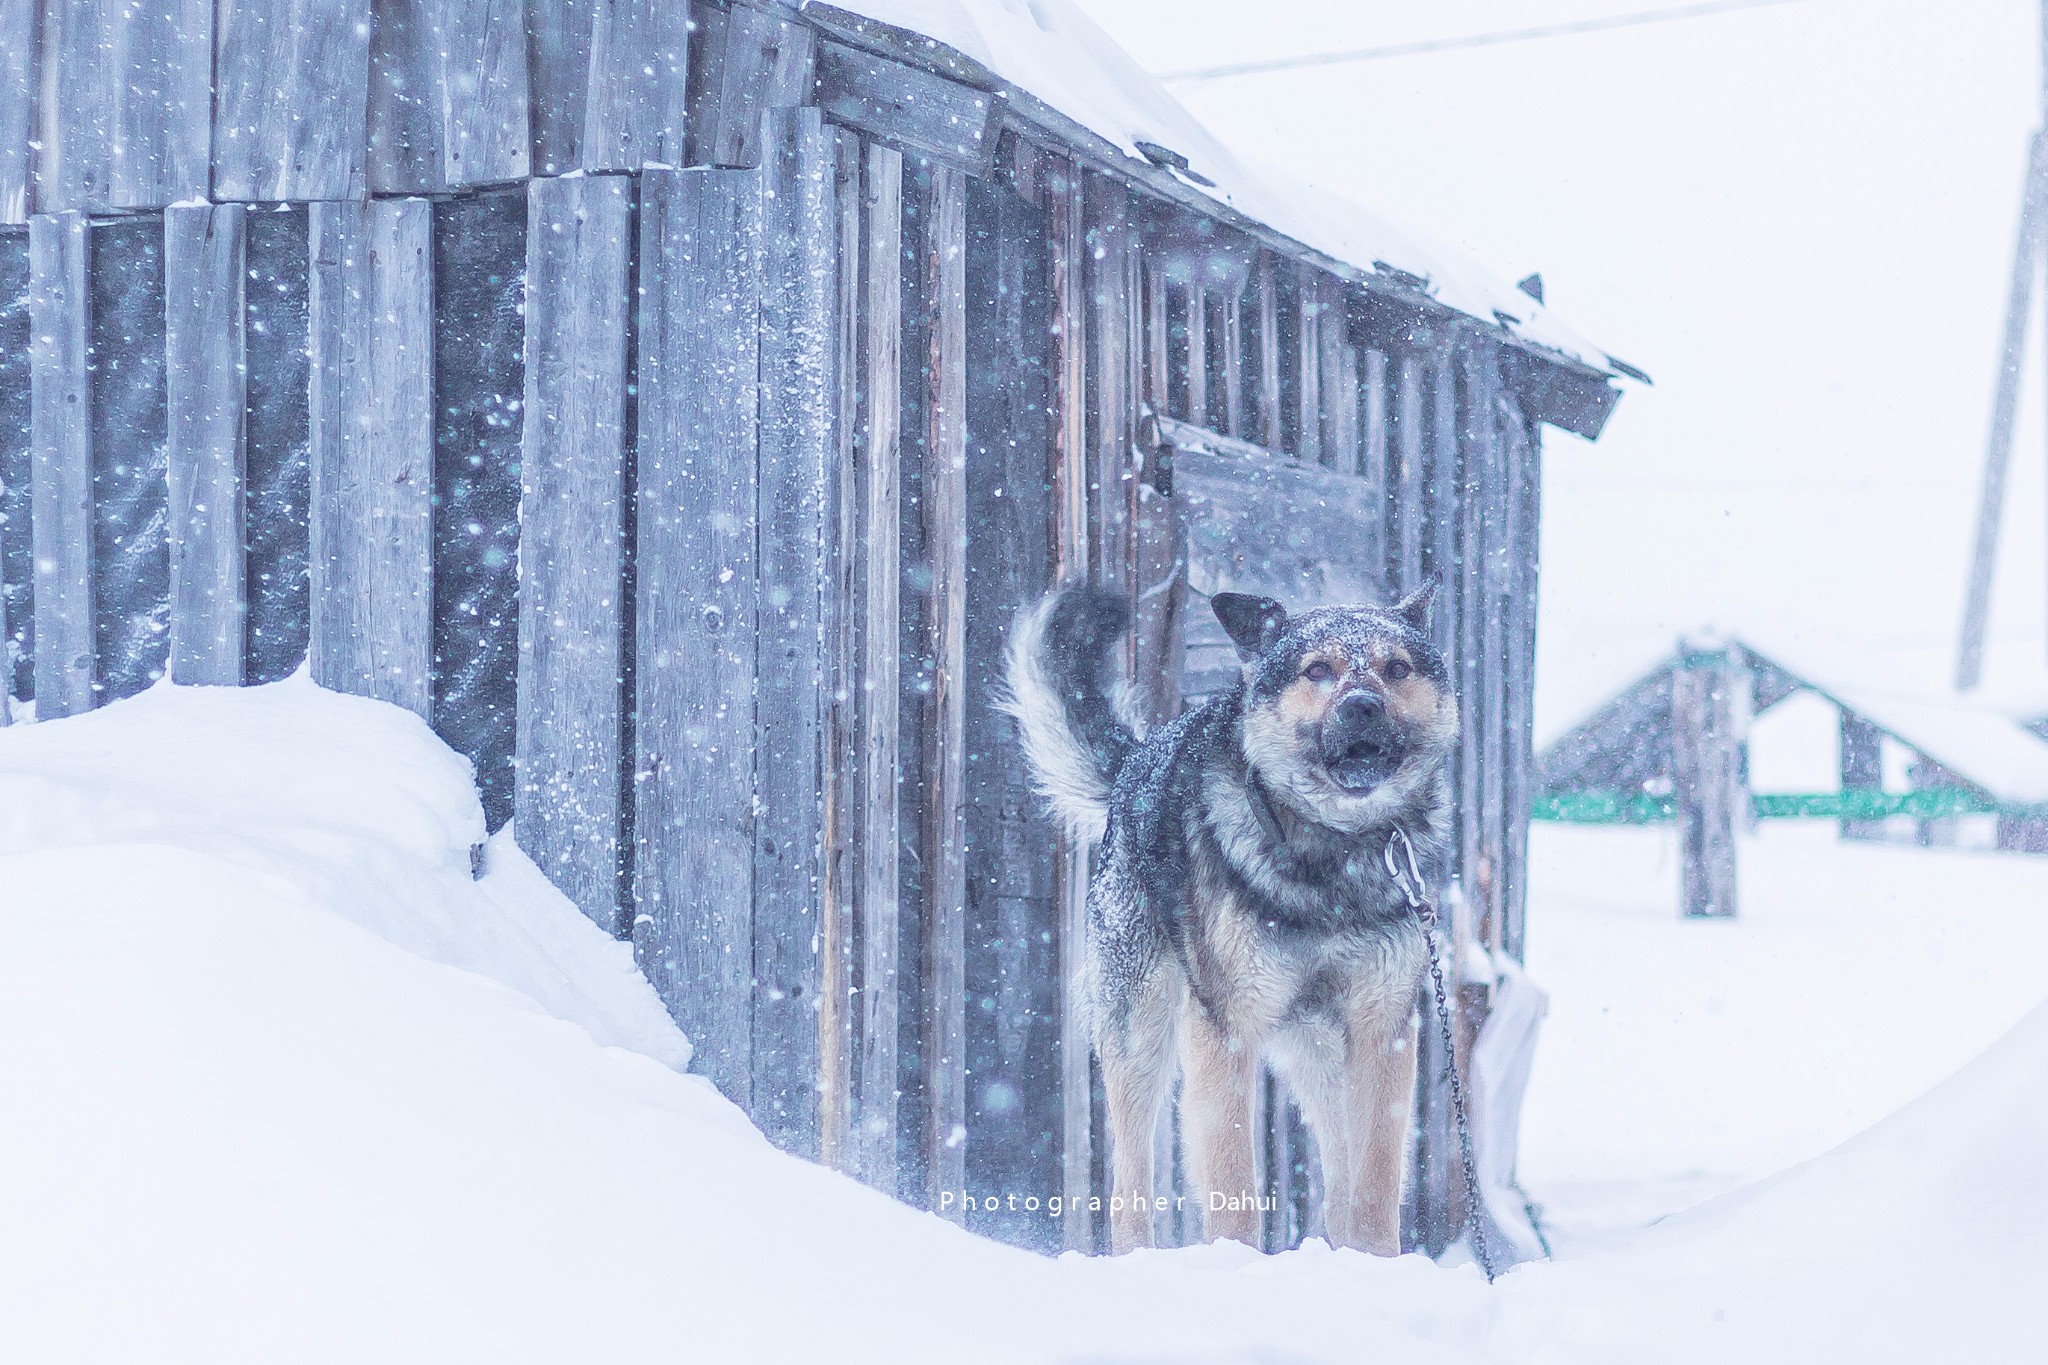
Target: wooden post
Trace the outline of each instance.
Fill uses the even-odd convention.
[[[1279,452],[1284,445],[1281,373],[1281,325],[1275,261],[1271,250],[1260,249],[1252,278],[1257,312],[1258,346],[1257,407],[1259,426],[1255,439],[1268,450]]]
[[[1506,616],[1506,741],[1508,770],[1505,801],[1508,831],[1498,894],[1500,913],[1493,946],[1521,961],[1525,936],[1529,822],[1535,785],[1534,710],[1537,587],[1540,558],[1540,427],[1529,421],[1516,400],[1509,397],[1506,438],[1505,545],[1509,571]]]
[[[311,675],[321,686],[392,702],[427,718],[430,712],[433,497],[433,283],[429,201],[408,199],[314,204],[311,219],[311,542]]]
[[[806,103],[812,90],[816,31],[802,22],[745,4],[726,7],[701,3],[692,8],[694,27],[689,46],[689,107],[686,121],[689,164],[748,168],[761,163],[763,114]]]
[[[165,214],[167,397],[168,402],[172,677],[181,683],[233,686],[243,682],[246,608],[243,529],[245,376],[244,331],[244,210],[240,205],[171,207]]]
[[[1747,796],[1740,779],[1742,732],[1746,720],[1749,672],[1736,647],[1716,640],[1682,641],[1672,675],[1672,766],[1680,842],[1682,913],[1689,917],[1734,917],[1737,912],[1737,864],[1735,835]]]
[[[38,718],[45,720],[83,713],[94,706],[94,679],[92,373],[89,357],[88,230],[82,214],[35,215],[30,221],[32,338],[30,346],[35,621],[37,629],[34,680]]]
[[[633,183],[624,177],[538,178],[528,186],[527,277],[521,470],[518,680],[514,827],[519,844],[570,900],[605,931],[624,938],[630,930],[623,877],[625,698],[627,659],[626,539],[630,494],[626,426],[630,322]]]
[[[1303,460],[1323,464],[1335,464],[1339,441],[1327,439],[1326,424],[1337,417],[1340,409],[1334,393],[1325,394],[1324,381],[1327,360],[1325,353],[1326,312],[1323,273],[1313,266],[1299,265],[1295,272],[1296,282],[1293,335],[1294,410],[1293,420],[1297,436],[1295,454]],[[1333,341],[1339,318],[1332,315],[1326,324]]]
[[[31,590],[34,569],[32,549],[33,461],[30,439],[31,383],[29,360],[31,347],[29,244],[26,230],[0,231],[0,618],[0,678],[0,716],[8,711],[8,698],[26,702],[32,695],[33,648]]]
[[[758,491],[761,597],[755,655],[756,701],[754,887],[753,1110],[756,1121],[780,1147],[814,1159],[820,1155],[820,1102],[823,878],[826,697],[825,599],[832,586],[826,557],[827,485],[833,475],[835,394],[840,370],[833,325],[837,294],[835,162],[838,142],[814,110],[777,111],[763,121],[762,245],[759,323],[761,394]]]
[[[752,1107],[752,942],[755,647],[758,616],[757,530],[758,304],[762,180],[759,171],[649,170],[642,175],[635,561],[636,577],[635,951],[643,969],[696,1047],[692,1065],[742,1107]]]
[[[1882,732],[1873,724],[1843,707],[1839,712],[1839,773],[1841,790],[1880,791],[1884,784],[1882,760]],[[1844,819],[1839,822],[1839,836],[1846,839],[1879,840],[1883,839],[1886,823],[1883,819]]]

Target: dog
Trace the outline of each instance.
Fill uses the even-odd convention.
[[[1404,835],[1430,884],[1441,881],[1451,840],[1447,761],[1460,725],[1445,661],[1430,640],[1431,585],[1390,607],[1324,607],[1292,616],[1274,599],[1219,591],[1210,604],[1243,665],[1236,683],[1146,735],[1135,721],[1133,689],[1117,680],[1113,654],[1132,619],[1123,598],[1083,584],[1056,591],[1020,614],[1008,644],[1006,709],[1015,719],[1037,789],[1072,838],[1100,845],[1088,891],[1083,991],[1106,1094],[1114,1194],[1148,1196],[1110,1201],[1113,1251],[1152,1246],[1153,1134],[1179,1065],[1182,1133],[1206,1238],[1258,1242],[1253,1094],[1262,1058],[1271,1063],[1295,1095],[1321,1152],[1330,1242],[1383,1255],[1398,1254],[1404,1144],[1416,1073],[1416,1001],[1427,958],[1426,934],[1390,868],[1389,843]]]

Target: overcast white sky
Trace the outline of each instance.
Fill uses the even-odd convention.
[[[1547,441],[1539,731],[1551,734],[1685,630],[1709,623],[1831,660],[1849,654],[1911,692],[1940,686],[1951,668],[2027,139],[2038,117],[2035,0],[1796,0],[1781,6],[1608,33],[1176,87],[1186,103],[1231,143],[1465,248],[1511,279],[1540,269],[1558,313],[1612,352],[1652,372],[1656,388],[1632,387],[1597,446],[1552,432]],[[1076,0],[1153,71],[1545,23],[1657,7],[1654,0]],[[2048,372],[2037,321],[2003,544],[1987,696],[2048,698],[2048,487],[2041,376]]]

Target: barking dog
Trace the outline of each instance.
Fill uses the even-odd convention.
[[[1219,592],[1211,605],[1243,661],[1239,683],[1143,738],[1113,677],[1109,652],[1130,625],[1127,605],[1105,591],[1077,586],[1052,594],[1022,615],[1009,642],[1009,701],[1040,791],[1074,837],[1102,843],[1089,893],[1085,992],[1107,1096],[1115,1193],[1152,1194],[1154,1129],[1180,1063],[1182,1130],[1207,1237],[1257,1241],[1253,1104],[1259,1060],[1270,1060],[1297,1098],[1323,1157],[1327,1228],[1333,1244],[1397,1253],[1403,1146],[1416,1073],[1414,1007],[1426,957],[1424,934],[1382,859],[1395,830],[1405,832],[1431,881],[1440,873],[1449,836],[1445,759],[1457,740],[1458,716],[1443,660],[1428,639],[1430,588],[1391,608],[1320,608],[1292,618],[1272,599]],[[1151,1214],[1125,1200],[1111,1215],[1115,1250],[1152,1244]]]

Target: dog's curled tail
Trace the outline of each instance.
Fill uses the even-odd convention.
[[[1033,773],[1035,786],[1072,838],[1099,842],[1105,829],[1111,789],[1117,773],[1138,742],[1130,687],[1114,678],[1109,650],[1130,627],[1131,609],[1121,597],[1091,586],[1077,585],[1057,590],[1021,612],[1012,630],[1007,653],[1007,694],[998,705],[1019,722],[1024,751]]]

